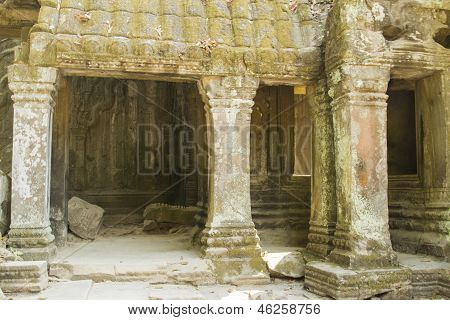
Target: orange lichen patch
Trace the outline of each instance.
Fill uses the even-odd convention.
[[[288,6],[290,11],[295,14],[296,12],[297,14],[298,6],[298,0],[290,0]]]
[[[376,177],[376,165],[379,153],[378,147],[380,143],[377,131],[378,121],[376,109],[372,110],[359,108],[352,111],[352,119],[357,125],[358,135],[356,139],[356,151],[358,159],[357,172],[358,179],[361,189],[367,191],[369,185],[373,183],[372,179]]]
[[[76,14],[76,19],[81,23],[85,23],[90,21],[91,19],[91,14],[87,12],[82,12],[84,13],[81,13],[77,15]]]
[[[210,54],[215,47],[217,47],[217,43],[215,40],[209,39],[204,39],[206,40],[201,40],[201,41],[197,43],[197,47],[198,46],[204,50],[209,54]]]

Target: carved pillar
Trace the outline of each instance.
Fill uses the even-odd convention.
[[[9,245],[20,250],[26,260],[48,260],[55,251],[54,240],[50,227],[49,206],[50,176],[50,166],[52,127],[52,115],[55,102],[54,97],[56,90],[57,70],[53,68],[30,67],[26,65],[14,65],[9,68],[9,87],[13,93],[14,109],[13,163],[12,170],[11,229],[9,233]]]
[[[209,128],[208,134],[209,152],[209,183],[208,216],[205,228],[201,236],[202,251],[205,257],[210,259],[214,262],[219,281],[223,282],[244,283],[256,283],[265,282],[269,280],[266,268],[261,256],[261,249],[258,236],[251,217],[250,192],[250,124],[253,102],[259,82],[257,78],[239,77],[205,77],[199,83],[199,88],[206,106],[207,120]]]
[[[352,65],[342,65],[331,72],[336,76],[330,80],[330,87],[333,92],[333,99],[332,103],[334,123],[336,155],[337,207],[337,224],[334,243],[336,248],[329,255],[331,260],[341,265],[349,267],[382,267],[392,265],[395,259],[390,240],[388,220],[387,177],[387,140],[386,136],[387,118],[387,88],[390,77],[390,70],[388,66],[378,65],[374,66]],[[341,79],[336,82],[332,79]]]
[[[53,113],[52,132],[52,146],[51,165],[50,218],[52,230],[55,237],[55,242],[57,246],[65,246],[68,232],[68,187],[69,137],[70,88],[70,84],[66,78],[61,78],[58,87],[58,94],[56,107]]]
[[[326,36],[325,67],[327,76],[328,94],[332,100],[332,107],[335,153],[337,212],[336,230],[333,242],[334,247],[329,256],[330,262],[310,262],[305,269],[305,287],[318,294],[325,294],[337,299],[365,299],[382,293],[400,291],[407,295],[410,289],[411,276],[408,270],[397,266],[396,257],[391,244],[388,221],[387,125],[387,89],[390,78],[390,57],[383,34],[379,27],[379,8],[364,0],[335,0],[328,18],[328,32]]]
[[[336,224],[336,181],[335,162],[334,141],[333,122],[331,110],[330,101],[326,91],[326,81],[322,80],[308,89],[308,98],[312,107],[313,134],[312,187],[311,213],[307,247],[309,251],[322,257],[327,257],[333,247],[332,242],[334,235]]]
[[[417,218],[421,221],[418,223],[412,220],[409,225],[412,230],[402,230],[401,234],[396,237],[397,242],[394,247],[401,249],[412,245],[414,252],[429,254],[447,258],[447,260],[450,256],[450,125],[450,71],[441,71],[416,82],[416,103],[420,113],[422,136],[423,140],[422,144],[423,159],[422,170],[423,190],[425,207]]]

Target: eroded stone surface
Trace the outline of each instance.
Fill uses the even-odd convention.
[[[9,69],[8,77],[9,87],[13,93],[14,109],[14,128],[12,170],[11,212],[11,230],[9,234],[9,243],[11,247],[21,249],[26,259],[33,260],[47,260],[54,252],[54,237],[51,232],[49,214],[49,195],[50,187],[48,174],[50,170],[51,136],[52,116],[57,77],[57,70],[53,68],[37,68],[24,65],[13,65]]]
[[[387,90],[390,66],[383,62],[383,56],[387,55],[386,43],[373,15],[365,2],[361,1],[348,2],[336,0],[329,17],[331,23],[325,51],[325,62],[328,79],[328,93],[332,99],[333,120],[334,124],[337,195],[337,219],[334,246],[329,258],[336,263],[352,268],[365,267],[384,267],[395,264],[395,256],[392,249],[389,232],[387,192],[388,184],[386,124]],[[348,30],[343,37],[338,37],[342,30]],[[375,65],[367,63],[374,60]]]
[[[5,293],[28,292],[39,292],[48,286],[48,282],[47,263],[44,261],[18,261],[16,262],[10,262],[0,263],[0,286]]]
[[[41,15],[33,8],[8,15],[9,6],[30,1],[9,1],[0,3],[0,31],[18,35],[16,30],[23,30],[23,40],[8,80],[14,95],[14,157],[12,172],[12,227],[9,235],[11,247],[23,250],[27,259],[48,258],[53,250],[48,208],[52,118],[57,69],[75,70],[85,75],[144,76],[148,74],[168,80],[200,79],[199,87],[206,105],[210,153],[210,182],[200,187],[209,191],[208,217],[199,226],[207,225],[199,237],[205,257],[211,258],[222,282],[262,282],[268,279],[250,209],[250,175],[247,169],[250,149],[248,135],[235,135],[234,129],[245,130],[249,127],[253,101],[258,84],[308,84],[308,99],[314,100],[313,194],[308,250],[338,264],[312,265],[308,285],[334,297],[408,297],[410,289],[404,280],[403,268],[396,267],[396,256],[392,249],[390,231],[395,249],[414,253],[421,252],[449,258],[449,187],[450,165],[449,154],[450,120],[449,103],[448,4],[444,1],[375,1],[353,0],[317,1],[263,1],[233,0],[228,5],[224,2],[194,0],[185,5],[185,1],[158,2],[154,7],[149,1],[127,1],[92,3],[41,1]],[[396,183],[390,183],[389,202],[386,140],[386,90],[391,79],[412,81],[416,98],[420,167],[415,177],[395,177]],[[448,291],[448,271],[413,270],[420,286]],[[118,168],[113,160],[108,164],[113,182],[123,186],[128,183],[126,166]],[[80,123],[95,123],[97,107],[79,108]],[[113,119],[126,104],[134,111],[138,100],[133,92],[121,104],[115,99]],[[131,272],[114,265],[114,273],[132,277],[147,273],[139,268]],[[109,266],[84,272],[95,275],[112,274]],[[140,86],[131,81],[124,85],[115,85],[116,93]],[[259,176],[256,181],[264,185],[270,176]],[[76,143],[85,144],[88,139],[81,133]],[[231,135],[233,143],[228,150],[224,142]],[[122,140],[111,139],[111,145],[125,145]],[[28,35],[21,27],[35,24]],[[4,85],[3,74],[0,70],[0,90]],[[83,154],[81,162],[91,159],[89,154]],[[1,96],[0,107],[10,93]],[[133,121],[138,113],[129,112]],[[2,160],[10,156],[2,151]]]
[[[322,257],[326,257],[334,247],[332,242],[335,229],[337,211],[336,188],[336,182],[335,153],[332,111],[328,94],[326,81],[322,78],[315,87],[311,87],[308,91],[308,100],[310,101],[312,117],[314,128],[312,141],[314,150],[312,163],[312,192],[308,239],[308,250]]]
[[[313,262],[307,264],[305,274],[305,287],[315,293],[321,295],[330,296],[336,299],[366,299],[378,295],[399,290],[406,291],[411,295],[411,271],[405,268],[374,269],[360,270],[352,270],[343,268],[335,264],[324,262]]]
[[[194,0],[185,5],[185,1],[174,1],[169,4],[147,0],[135,2],[122,1],[112,7],[108,2],[96,5],[82,4],[75,1],[64,2],[58,6],[53,2],[44,2],[43,9],[47,13],[40,16],[38,23],[40,27],[31,36],[31,46],[30,61],[37,64],[52,64],[59,61],[75,65],[89,65],[94,70],[117,68],[117,64],[121,57],[131,56],[133,61],[139,62],[130,64],[135,71],[150,66],[164,72],[183,72],[187,74],[223,73],[230,74],[240,74],[245,70],[258,74],[276,75],[283,78],[302,77],[317,73],[318,62],[316,58],[323,36],[322,30],[329,7],[329,2],[314,2],[314,6],[309,2],[304,2],[295,13],[289,11],[287,2],[283,0],[272,1],[252,5],[246,0],[237,0],[229,2]],[[92,58],[97,62],[96,66],[86,63]],[[280,17],[275,21],[271,20],[273,16]],[[108,23],[104,23],[105,17],[109,17]],[[123,19],[128,19],[129,23],[123,23]]]
[[[172,228],[185,227],[193,227],[195,224],[195,219],[197,215],[201,213],[202,210],[196,207],[171,206],[166,204],[151,204],[145,208],[143,215],[144,219],[144,231],[157,231],[168,230]]]
[[[68,205],[68,217],[69,227],[71,231],[80,237],[84,239],[88,239],[92,240],[96,238],[98,232],[102,224],[104,211],[101,207],[91,204],[77,197],[74,197],[69,200]]]
[[[299,281],[277,280],[267,285],[249,286],[217,285],[219,284],[198,286],[178,284],[150,284],[147,282],[138,281],[128,282],[111,282],[93,283],[89,290],[89,281],[51,282],[49,288],[38,294],[15,294],[9,295],[10,298],[19,300],[26,299],[37,299],[60,300],[66,298],[73,298],[77,300],[164,300],[168,299],[173,300],[181,299],[186,300],[277,300],[281,299],[294,300],[308,300],[310,299],[319,300],[324,298],[303,289],[303,283]]]
[[[215,265],[215,272],[221,282],[238,284],[247,283],[263,283],[269,280],[266,266],[262,259],[262,254],[258,236],[251,216],[250,193],[250,126],[252,109],[259,81],[256,77],[206,77],[198,84],[205,106],[207,122],[209,126],[208,133],[208,140],[210,149],[209,160],[214,170],[210,172],[209,179],[208,217],[201,238],[202,251],[205,257],[212,260]]]
[[[9,228],[10,223],[11,219],[10,214],[10,186],[9,177],[0,170],[0,236],[5,235]]]
[[[13,103],[11,99],[11,92],[8,87],[8,66],[13,63],[14,55],[14,47],[18,45],[17,40],[5,39],[0,39],[0,114],[1,118],[0,127],[0,234],[4,235],[8,231],[11,220],[10,214],[11,214],[10,208],[11,182],[12,143],[13,137]]]
[[[115,232],[111,231],[104,233],[93,242],[81,241],[69,243],[64,249],[59,250],[57,257],[50,265],[50,276],[66,280],[92,280],[96,282],[113,281],[146,281],[150,283],[169,283],[174,284],[178,283],[198,285],[205,285],[217,282],[211,262],[200,258],[198,253],[192,246],[190,240],[193,234],[189,233],[163,234],[154,234],[150,235],[144,232],[136,233],[120,233],[121,229],[117,228]]]
[[[305,261],[303,255],[300,251],[290,251],[286,252],[266,253],[265,252],[264,259],[266,262],[271,276],[275,277],[302,278],[304,276],[305,268]]]

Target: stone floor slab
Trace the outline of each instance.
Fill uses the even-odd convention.
[[[151,235],[133,234],[116,235],[112,234],[107,234],[92,242],[80,241],[76,243],[71,243],[66,247],[61,249],[57,257],[50,264],[50,275],[61,279],[72,280],[92,280],[96,282],[111,281],[148,281],[152,283],[191,283],[197,285],[215,284],[216,280],[211,265],[207,260],[201,258],[198,251],[192,247],[190,234],[183,233],[179,234]]]
[[[84,280],[80,281],[75,281],[55,282],[51,283],[49,287],[41,292],[41,293],[30,296],[21,296],[15,297],[15,299],[26,300],[86,300],[91,289],[93,284],[92,280]]]

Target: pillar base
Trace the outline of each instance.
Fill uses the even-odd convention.
[[[262,258],[262,252],[259,243],[259,239],[255,227],[237,228],[225,227],[227,228],[205,228],[202,233],[200,243],[203,257],[212,260],[217,278],[220,283],[229,283],[237,285],[248,284],[266,284],[270,282],[270,278],[266,264]]]
[[[316,226],[310,225],[310,229],[309,229],[307,249],[309,253],[319,256],[323,258],[327,257],[334,247],[332,242],[334,237],[335,227]]]
[[[48,265],[45,261],[28,262],[20,261],[16,261],[12,262],[8,262],[0,264],[0,287],[7,293],[30,292],[40,292],[48,287],[48,273],[47,269]]]
[[[332,262],[348,268],[387,268],[399,265],[398,264],[397,256],[393,250],[386,248],[385,250],[381,249],[377,250],[373,249],[368,250],[368,255],[357,254],[349,250],[338,248],[332,250],[329,256],[329,260]]]
[[[8,235],[8,244],[10,248],[18,250],[22,253],[21,257],[25,260],[30,261],[49,261],[56,253],[56,247],[54,243],[54,237],[51,232],[51,227],[39,229],[26,228],[22,229],[16,228],[11,229]]]
[[[379,269],[351,270],[332,263],[324,262],[313,262],[306,265],[305,274],[305,287],[314,293],[324,296],[329,296],[335,299],[349,299],[353,300],[360,299],[367,299],[378,295],[387,293],[400,292],[404,298],[408,298],[412,294],[411,277],[411,271],[406,268],[394,267]]]

